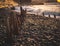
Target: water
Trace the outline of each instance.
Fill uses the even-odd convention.
[[[45,14],[43,15],[53,15],[60,16],[60,5],[30,5],[28,6],[23,6],[21,7],[25,10],[26,9],[27,10],[27,14],[31,14],[40,15],[43,13]],[[15,9],[16,12],[21,12],[20,7],[18,6],[16,6]],[[45,11],[46,11],[46,12],[45,13]]]

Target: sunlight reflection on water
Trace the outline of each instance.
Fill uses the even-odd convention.
[[[25,10],[26,9],[28,14],[36,14],[40,15],[42,12],[47,11],[53,12],[55,15],[55,12],[60,13],[60,5],[30,5],[28,6],[23,6],[21,7]],[[21,12],[20,9],[20,7],[18,6],[16,7],[15,8],[16,13],[17,12]]]

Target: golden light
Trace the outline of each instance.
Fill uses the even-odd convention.
[[[57,2],[60,2],[60,0],[57,0]]]
[[[0,8],[7,7],[17,6],[19,4],[17,3],[12,0],[5,0],[5,2],[0,2]]]

